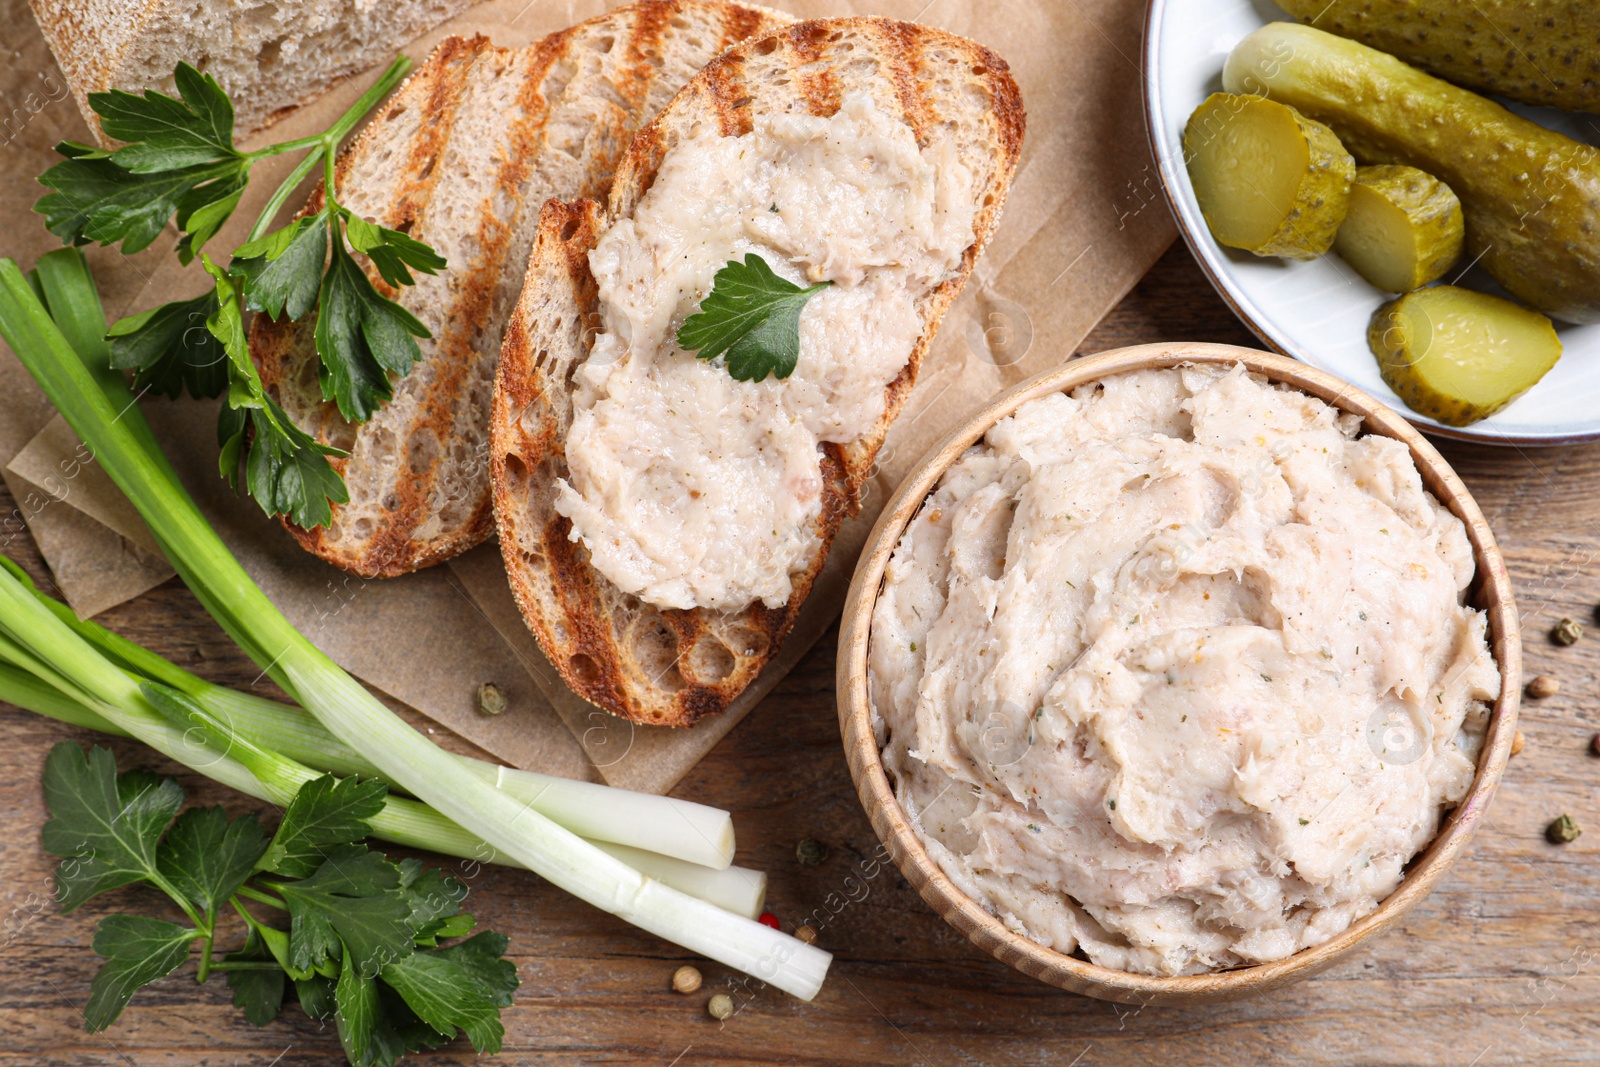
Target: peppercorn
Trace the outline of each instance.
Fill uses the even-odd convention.
[[[1600,733],[1598,733],[1591,739],[1591,751],[1595,756],[1600,756]]]
[[[818,937],[818,933],[815,928],[807,924],[803,924],[794,930],[794,936],[799,940],[807,944],[814,944]]]
[[[757,921],[763,925],[767,926],[774,929],[781,929],[780,923],[775,914],[769,911],[762,911],[758,917]]]
[[[1519,730],[1515,732],[1510,749],[1510,754],[1514,756],[1518,755],[1525,748],[1525,738],[1522,732]]]
[[[1575,644],[1583,635],[1584,630],[1581,624],[1570,618],[1563,618],[1559,620],[1551,632],[1551,638],[1556,644],[1567,646]]]
[[[1545,699],[1556,695],[1560,688],[1559,682],[1556,678],[1546,675],[1540,675],[1532,679],[1525,690],[1529,697],[1535,699]]]
[[[1579,837],[1582,832],[1573,818],[1567,814],[1563,814],[1548,825],[1546,829],[1546,838],[1553,844],[1564,844],[1569,843]]]
[[[685,965],[676,969],[672,977],[671,987],[675,992],[686,995],[696,992],[702,985],[702,975],[695,967]]]
[[[724,994],[719,994],[710,998],[707,1004],[707,1011],[710,1016],[720,1021],[730,1018],[734,1012],[734,1007],[731,998]]]
[[[827,859],[829,851],[826,845],[814,839],[807,838],[798,842],[796,849],[796,859],[801,866],[810,867],[819,865]]]
[[[496,716],[504,712],[507,707],[506,698],[498,686],[492,682],[486,682],[479,685],[477,692],[478,708],[483,715]]]

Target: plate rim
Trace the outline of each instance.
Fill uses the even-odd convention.
[[[1161,100],[1161,67],[1157,59],[1161,50],[1163,21],[1170,0],[1148,0],[1145,10],[1141,56],[1143,64],[1142,92],[1146,139],[1161,182],[1161,187],[1179,232],[1210,284],[1236,317],[1270,350],[1350,382],[1336,368],[1293,348],[1260,323],[1264,316],[1232,277],[1220,248],[1208,232],[1198,232],[1178,194],[1178,181],[1187,181],[1187,171],[1180,172],[1176,158],[1167,150],[1161,133],[1165,128],[1165,113]],[[1565,434],[1529,436],[1522,434],[1446,426],[1400,405],[1394,407],[1417,430],[1434,437],[1504,448],[1546,448],[1600,441],[1600,424],[1591,430]]]

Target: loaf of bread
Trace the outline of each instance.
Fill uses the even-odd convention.
[[[214,76],[233,101],[239,137],[270,124],[276,117],[318,95],[331,84],[391,59],[402,45],[470,6],[473,0],[298,0],[286,3],[269,0],[30,0],[33,12],[89,124],[98,136],[98,123],[87,104],[88,94],[115,88],[136,92],[153,89],[173,94],[173,71],[180,60]]]
[[[1003,59],[974,42],[925,26],[877,17],[805,21],[731,48],[700,73],[635,140],[622,161],[606,208],[589,201],[546,204],[522,294],[507,329],[495,391],[491,454],[500,542],[513,590],[532,633],[573,691],[602,708],[642,723],[682,726],[727,707],[779,650],[818,574],[842,520],[859,509],[860,493],[886,435],[910,390],[939,323],[996,227],[1020,151],[1025,123],[1020,93]],[[919,148],[940,143],[970,172],[971,231],[957,268],[915,302],[920,331],[907,363],[886,387],[881,417],[864,434],[844,443],[820,443],[821,505],[813,530],[818,548],[803,572],[791,572],[792,591],[778,607],[757,600],[740,610],[659,608],[620,588],[598,571],[556,504],[569,473],[566,446],[574,420],[575,384],[594,343],[600,295],[588,256],[605,228],[631,220],[674,147],[709,127],[727,137],[749,132],[755,122],[795,114],[832,117],[849,96],[864,97],[911,130]]]
[[[447,258],[447,269],[393,295],[432,331],[421,343],[422,359],[395,386],[394,398],[363,425],[350,424],[320,393],[311,316],[294,325],[256,316],[250,336],[253,357],[269,390],[299,427],[350,454],[333,462],[346,478],[350,498],[323,528],[290,530],[305,548],[345,570],[368,577],[394,576],[443,561],[482,542],[494,531],[487,457],[489,413],[503,330],[520,290],[542,205],[549,197],[606,196],[616,164],[635,133],[705,64],[732,43],[790,21],[787,16],[720,0],[641,0],[517,50],[496,47],[486,39],[446,38],[338,161],[340,200],[355,213],[426,242]],[[321,209],[320,188],[304,210]]]

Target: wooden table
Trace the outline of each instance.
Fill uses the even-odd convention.
[[[1523,707],[1527,749],[1513,760],[1487,824],[1445,884],[1399,928],[1325,975],[1257,1001],[1186,1010],[1120,1007],[1059,992],[1006,969],[953,933],[891,869],[863,881],[858,874],[877,842],[857,803],[836,736],[831,635],[682,784],[677,793],[733,809],[744,862],[771,872],[770,908],[786,921],[853,897],[825,927],[820,943],[837,954],[827,989],[811,1004],[745,985],[724,968],[699,961],[708,988],[689,998],[668,991],[670,972],[689,955],[570,898],[529,874],[488,868],[471,880],[470,907],[487,926],[509,934],[523,986],[507,1021],[506,1067],[548,1063],[1009,1065],[1018,1064],[1427,1064],[1600,1063],[1600,760],[1589,754],[1600,635],[1561,649],[1546,634],[1561,615],[1591,622],[1600,593],[1600,445],[1528,452],[1443,443],[1499,535],[1520,599],[1529,676],[1547,672],[1561,680],[1561,695]],[[52,862],[38,846],[44,811],[38,782],[47,748],[63,737],[89,743],[91,735],[9,709],[0,710],[0,786],[6,829],[0,840],[0,1065],[342,1065],[335,1036],[292,1009],[265,1030],[248,1026],[219,980],[199,988],[180,973],[141,993],[108,1034],[84,1034],[79,1013],[97,962],[89,947],[97,920],[123,906],[146,913],[158,899],[139,890],[109,894],[64,917],[50,900]],[[1180,243],[1084,343],[1083,352],[1166,339],[1255,343],[1216,297]],[[103,617],[106,624],[224,684],[248,687],[257,673],[175,581]],[[251,810],[242,799],[127,742],[112,742],[120,763],[176,774],[197,801]],[[1591,830],[1565,848],[1545,843],[1543,826],[1565,811]],[[816,868],[797,865],[794,845],[809,836],[829,844],[832,856]],[[706,1017],[706,997],[728,991],[741,1009],[723,1024]],[[476,1059],[464,1042],[414,1062],[468,1064]],[[16,549],[38,578],[46,577],[30,544]]]

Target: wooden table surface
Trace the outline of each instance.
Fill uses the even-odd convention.
[[[770,907],[786,924],[819,908],[837,908],[820,941],[837,955],[827,986],[813,1004],[742,984],[725,968],[700,961],[707,989],[689,998],[668,991],[671,970],[692,956],[584,905],[526,873],[487,868],[472,879],[469,906],[486,926],[508,933],[523,985],[507,1016],[503,1067],[549,1063],[1006,1065],[1411,1064],[1600,1064],[1600,762],[1586,750],[1600,719],[1594,712],[1600,633],[1565,649],[1546,638],[1561,615],[1592,622],[1600,591],[1600,445],[1528,452],[1445,443],[1440,446],[1477,496],[1503,547],[1522,607],[1527,673],[1557,676],[1561,694],[1523,705],[1527,749],[1513,760],[1483,831],[1445,882],[1403,925],[1324,975],[1259,1000],[1190,1009],[1127,1008],[1063,993],[1011,971],[974,948],[937,918],[892,869],[860,877],[877,841],[855,798],[836,735],[832,634],[681,785],[677,793],[734,811],[742,862],[771,872]],[[159,915],[158,898],[139,890],[111,893],[64,917],[50,899],[52,862],[38,844],[45,813],[38,783],[47,748],[63,737],[88,743],[93,736],[0,705],[0,801],[6,822],[0,838],[0,1064],[293,1067],[343,1064],[335,1036],[292,1009],[261,1031],[246,1025],[220,980],[196,987],[191,966],[141,993],[108,1034],[84,1034],[80,1013],[97,961],[89,947],[97,920],[121,908]],[[1084,343],[1084,352],[1164,339],[1255,343],[1210,289],[1180,242]],[[258,673],[174,581],[102,617],[108,625],[216,681],[246,688]],[[256,806],[128,742],[111,742],[121,764],[175,774],[195,800],[247,811]],[[1565,811],[1591,830],[1565,848],[1545,843],[1543,826]],[[816,868],[797,865],[794,845],[807,836],[826,842],[832,856]],[[715,991],[732,993],[740,1011],[723,1024],[706,1017],[703,1003]],[[409,1062],[464,1065],[476,1059],[464,1042]],[[13,548],[39,580],[47,577],[31,544]],[[13,507],[0,486],[0,514]]]

